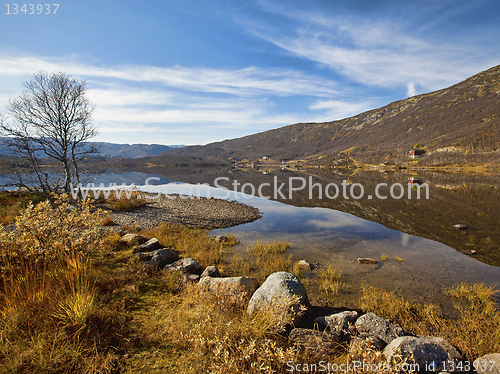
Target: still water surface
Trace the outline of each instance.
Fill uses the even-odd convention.
[[[141,190],[151,192],[176,193],[188,195],[225,198],[242,202],[258,208],[263,214],[263,218],[254,222],[222,230],[214,230],[212,234],[231,233],[243,242],[236,250],[243,253],[246,247],[257,242],[268,243],[277,240],[292,243],[291,253],[295,261],[301,259],[323,265],[331,264],[337,270],[343,272],[343,280],[346,286],[343,294],[339,296],[339,302],[350,307],[358,295],[359,288],[362,283],[374,286],[395,290],[399,293],[426,302],[440,303],[442,299],[442,290],[461,282],[480,282],[490,285],[500,285],[500,267],[485,264],[442,243],[388,228],[380,224],[359,218],[353,215],[332,209],[315,207],[299,207],[244,194],[210,187],[175,182],[162,177],[157,186],[141,186]],[[124,183],[139,183],[152,175],[140,173],[120,173],[120,180]],[[370,257],[379,260],[379,265],[363,265],[356,262],[357,257]],[[110,174],[97,177],[97,183],[108,183],[112,180],[116,183],[117,175]],[[393,259],[381,261],[382,254],[392,257],[397,256],[405,261],[399,263]]]

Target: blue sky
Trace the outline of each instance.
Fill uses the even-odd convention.
[[[22,92],[22,83],[41,70],[52,72],[61,71],[88,80],[88,96],[96,106],[94,121],[101,129],[97,140],[122,143],[203,144],[247,135],[299,122],[320,122],[340,119],[414,95],[450,86],[478,72],[500,64],[500,4],[499,0],[453,1],[346,1],[251,1],[199,0],[187,1],[91,0],[61,1],[56,14],[38,14],[35,2],[34,14],[14,13],[14,3],[3,2],[0,15],[0,110]],[[17,3],[20,10],[24,3]]]

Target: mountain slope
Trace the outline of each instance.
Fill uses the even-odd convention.
[[[344,151],[361,152],[370,151],[380,155],[395,152],[402,154],[416,144],[425,145],[428,152],[441,148],[453,146],[460,147],[463,152],[467,149],[487,151],[496,150],[500,142],[500,66],[496,66],[448,88],[391,103],[381,108],[362,113],[352,117],[337,121],[321,123],[300,123],[236,139],[227,140],[202,146],[186,147],[168,152],[164,155],[180,155],[200,157],[227,157],[250,158],[274,155],[280,158],[300,158],[315,155],[325,155]]]

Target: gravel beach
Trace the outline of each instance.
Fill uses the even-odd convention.
[[[171,195],[163,196],[152,200],[145,206],[137,210],[129,212],[111,212],[109,215],[118,226],[129,226],[134,225],[146,229],[150,229],[163,223],[180,224],[192,227],[208,228],[213,229],[231,227],[254,221],[262,217],[262,214],[254,207],[235,201],[224,200],[213,198],[185,198],[188,196]]]

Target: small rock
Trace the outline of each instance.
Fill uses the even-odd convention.
[[[500,373],[500,353],[493,353],[482,356],[474,361],[473,366],[476,370],[478,374],[496,374]]]
[[[377,337],[373,335],[364,334],[360,334],[360,335],[353,337],[350,342],[349,348],[349,352],[352,354],[362,352],[368,350],[379,351],[383,350],[386,345],[387,345],[384,341]]]
[[[462,224],[456,224],[452,226],[454,227],[453,228],[460,230],[468,229],[469,227],[469,226]]]
[[[135,252],[146,252],[153,251],[159,249],[160,249],[160,245],[159,241],[155,238],[152,238],[146,242],[136,247]]]
[[[135,244],[142,244],[148,241],[148,239],[142,236],[136,234],[130,233],[123,235],[121,238],[122,241],[125,242],[130,245]]]
[[[230,239],[227,236],[223,235],[219,235],[214,238],[215,243],[216,242],[219,243],[223,243],[228,241]]]
[[[478,252],[475,250],[471,250],[470,253],[474,255],[475,254]]]
[[[170,248],[162,248],[154,251],[152,256],[147,262],[148,265],[157,267],[161,269],[168,264],[172,263],[179,260],[179,256],[177,252]]]
[[[383,352],[388,363],[395,361],[400,362],[405,359],[408,364],[414,363],[419,365],[421,371],[431,371],[437,372],[444,369],[443,362],[449,368],[454,362],[455,368],[462,358],[459,352],[448,342],[443,338],[428,336],[404,336],[395,339],[387,345]]]
[[[297,263],[298,267],[302,270],[308,271],[312,270],[312,265],[310,264],[306,261],[302,259],[303,260],[298,261]]]
[[[399,337],[405,335],[401,327],[397,325],[393,324],[386,320],[378,316],[373,313],[368,313],[363,315],[356,320],[355,326],[358,332],[362,334],[374,335],[383,341],[388,344],[393,340]]]
[[[374,259],[370,258],[357,258],[357,260],[356,261],[361,264],[378,264],[378,261]]]
[[[259,286],[258,281],[252,277],[230,277],[224,278],[202,277],[197,285],[205,292],[209,292],[214,293],[220,296],[224,296],[241,300],[248,300],[257,289]]]
[[[204,277],[221,277],[221,275],[217,266],[207,266],[201,275],[202,279]]]
[[[197,274],[201,274],[201,273],[203,269],[202,268],[197,261],[191,258],[183,258],[171,264],[166,266],[166,269],[171,270],[176,270],[180,271],[184,273]]]
[[[299,346],[305,350],[306,355],[317,355],[315,354],[329,355],[334,353],[340,349],[342,340],[340,335],[326,331],[322,332],[314,330],[299,328],[295,328],[290,332],[289,338],[292,343]]]
[[[345,336],[351,335],[352,327],[358,317],[358,313],[355,311],[345,311],[325,316],[319,317],[315,319],[314,324],[321,331],[327,330],[331,332]]]
[[[3,231],[8,232],[13,232],[17,230],[17,228],[16,224],[10,224],[2,227]]]
[[[185,281],[189,283],[195,283],[199,281],[200,280],[200,276],[196,274],[183,274],[184,276]]]

